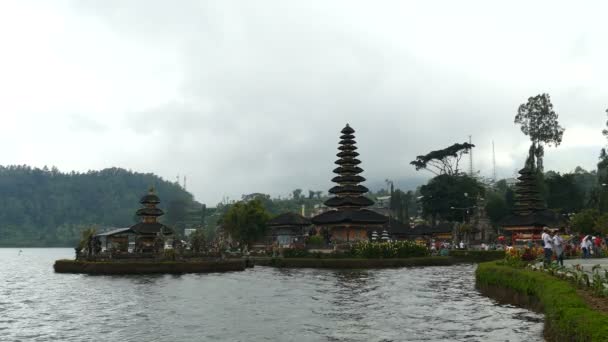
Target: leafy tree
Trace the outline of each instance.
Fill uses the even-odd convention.
[[[435,177],[419,189],[422,196],[422,203],[423,215],[431,217],[433,223],[438,219],[453,221],[462,221],[470,217],[476,202],[476,198],[484,193],[484,187],[475,179],[466,175],[452,176],[445,174]]]
[[[301,198],[302,194],[302,189],[296,189],[292,191],[293,199],[298,200]]]
[[[257,239],[265,235],[267,228],[266,224],[270,217],[260,200],[256,199],[247,202],[238,202],[231,206],[221,218],[220,223],[233,239],[240,241],[248,245]]]
[[[511,213],[511,211],[504,194],[497,191],[493,191],[486,194],[486,205],[485,209],[488,216],[493,224],[497,224],[503,219]]]
[[[586,209],[574,215],[571,219],[571,225],[575,231],[585,234],[593,234],[595,230],[597,221],[599,217],[599,212],[595,209]]]
[[[189,239],[190,244],[192,251],[196,253],[200,253],[203,249],[206,243],[205,233],[204,233],[203,229],[199,228],[190,234]]]
[[[417,159],[409,163],[415,166],[416,170],[424,169],[433,173],[436,175],[441,175],[445,174],[453,176],[460,174],[459,163],[463,155],[468,153],[475,145],[466,142],[462,143],[456,143],[446,148],[430,152],[425,155],[420,155],[415,158]]]
[[[546,198],[547,206],[552,209],[557,209],[564,213],[576,212],[582,209],[585,205],[585,198],[583,190],[576,184],[575,174],[566,174],[562,175],[558,173],[553,172],[547,174],[545,177],[545,184],[547,188],[547,196]]]
[[[529,136],[532,143],[529,151],[529,155],[527,161],[527,166],[542,172],[543,168],[544,144],[557,146],[561,143],[563,134],[565,129],[558,124],[558,115],[553,109],[549,94],[544,93],[528,99],[527,103],[520,105],[514,123],[521,125],[521,130],[525,135]]]

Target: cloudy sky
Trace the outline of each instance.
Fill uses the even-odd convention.
[[[505,2],[473,1],[157,1],[153,0],[45,1],[4,0],[0,2],[0,145],[0,164],[56,165],[61,171],[99,169],[114,166],[158,174],[173,181],[178,174],[188,176],[188,188],[199,201],[215,204],[224,198],[237,199],[242,193],[261,192],[284,196],[295,188],[328,190],[340,129],[348,122],[355,128],[368,185],[381,185],[386,177],[404,185],[414,177],[429,177],[408,165],[415,156],[473,137],[475,167],[484,176],[492,175],[492,141],[495,141],[498,177],[510,177],[523,163],[529,141],[512,122],[518,106],[530,96],[548,92],[566,130],[561,147],[546,150],[545,168],[569,172],[578,165],[593,169],[600,149],[606,143],[601,134],[608,105],[608,27],[605,20],[608,7],[604,2],[513,1]]]

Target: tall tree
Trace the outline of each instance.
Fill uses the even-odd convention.
[[[226,232],[230,234],[233,239],[248,244],[263,236],[266,232],[267,227],[266,224],[269,219],[269,215],[260,200],[256,199],[246,202],[238,202],[231,206],[222,217],[220,221]]]
[[[409,164],[414,165],[417,171],[423,169],[433,173],[436,175],[441,175],[445,174],[450,175],[460,175],[459,163],[464,154],[468,154],[469,152],[475,145],[465,142],[463,143],[456,143],[446,148],[430,152],[425,155],[420,155],[416,157],[416,159]]]
[[[559,125],[558,119],[558,115],[553,109],[549,94],[543,93],[528,99],[528,102],[520,105],[516,116],[514,122],[521,126],[521,131],[530,138],[532,144],[529,151],[529,155],[526,164],[542,173],[543,169],[544,145],[557,146],[561,143],[563,134],[565,129]]]
[[[435,177],[419,189],[422,196],[422,204],[423,214],[430,217],[434,223],[437,219],[453,221],[459,221],[468,220],[473,211],[476,201],[478,195],[483,195],[484,189],[482,185],[474,178],[464,175],[452,176],[444,174]]]

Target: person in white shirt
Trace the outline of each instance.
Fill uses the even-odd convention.
[[[553,250],[552,246],[553,242],[551,237],[549,233],[549,228],[544,226],[543,231],[543,235],[542,233],[541,238],[543,243],[544,253],[544,263],[546,266],[550,265],[553,252]]]
[[[553,251],[556,257],[557,263],[562,266],[563,266],[564,246],[564,242],[560,235],[559,235],[557,230],[553,231]]]
[[[585,236],[581,242],[580,246],[583,254],[582,257],[584,259],[589,258],[590,254],[589,252],[589,248],[590,244],[589,245],[590,238],[588,234],[587,236]]]

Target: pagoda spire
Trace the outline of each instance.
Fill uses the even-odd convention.
[[[336,196],[329,199],[324,203],[329,207],[340,208],[361,208],[371,206],[375,202],[362,195],[370,191],[366,188],[358,183],[365,181],[365,177],[358,175],[364,171],[358,165],[362,162],[357,158],[359,155],[354,138],[355,131],[347,123],[343,130],[342,128],[337,155],[338,159],[334,162],[339,166],[332,171],[338,175],[331,180],[337,184],[329,190],[329,193]]]
[[[147,223],[156,223],[158,217],[164,215],[164,213],[161,209],[156,207],[160,202],[159,198],[155,192],[154,187],[150,187],[148,193],[141,198],[140,202],[144,207],[137,210],[136,215],[142,218],[142,222]]]
[[[538,185],[536,174],[529,166],[527,166],[520,170],[517,184],[515,186],[515,203],[513,209],[513,213],[517,215],[526,215],[547,209],[545,204],[541,197],[540,191]]]

